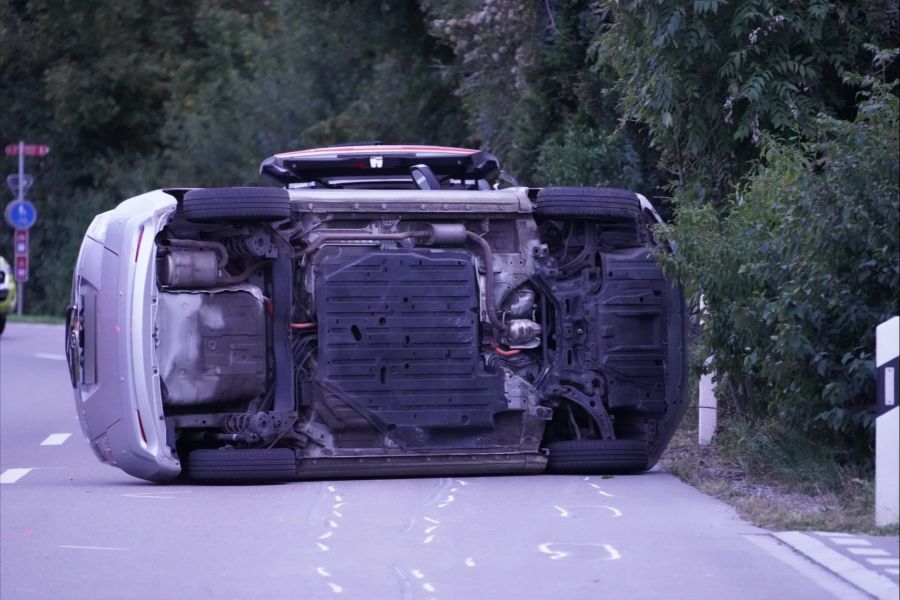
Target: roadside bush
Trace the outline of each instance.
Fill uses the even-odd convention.
[[[681,192],[676,225],[661,232],[679,243],[680,257],[666,260],[666,267],[683,279],[696,294],[702,289],[707,304],[703,340],[713,357],[712,366],[719,378],[719,389],[732,410],[752,420],[773,418],[788,430],[804,431],[813,443],[833,444],[844,450],[842,460],[865,457],[873,441],[874,365],[874,332],[877,325],[898,312],[898,272],[898,228],[900,167],[898,163],[898,99],[886,90],[880,89],[860,103],[855,121],[843,121],[821,115],[817,122],[817,140],[797,146],[764,139],[763,158],[753,174],[727,198],[721,216],[713,207],[692,201],[689,189]]]

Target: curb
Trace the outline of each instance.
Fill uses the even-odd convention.
[[[779,541],[866,593],[877,598],[885,600],[896,600],[900,594],[900,587],[888,578],[845,556],[818,540],[800,532],[782,532],[769,534]]]

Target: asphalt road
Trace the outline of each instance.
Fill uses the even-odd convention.
[[[0,599],[26,598],[189,598],[514,599],[623,598],[654,599],[865,598],[865,585],[814,562],[792,542],[816,536],[782,539],[740,520],[731,509],[658,470],[638,476],[604,478],[580,476],[481,477],[325,481],[261,486],[162,486],[141,482],[94,459],[77,423],[63,357],[61,326],[9,324],[0,344]],[[889,548],[881,554],[865,553],[893,569],[895,539],[842,543],[822,534],[819,541],[837,548]],[[881,587],[867,590],[877,596],[897,598],[895,580],[859,559],[860,571]]]

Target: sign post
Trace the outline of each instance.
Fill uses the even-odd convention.
[[[33,204],[24,195],[33,183],[33,177],[25,172],[24,166],[25,156],[32,156],[43,157],[49,153],[49,146],[37,144],[27,144],[21,139],[17,144],[6,145],[5,152],[6,156],[18,156],[18,173],[7,176],[7,183],[11,190],[16,195],[16,199],[7,206],[4,215],[7,223],[15,229],[14,248],[14,276],[18,283],[17,300],[17,314],[21,316],[23,312],[24,294],[24,283],[28,280],[29,272],[29,230],[35,223],[37,219],[37,212]]]

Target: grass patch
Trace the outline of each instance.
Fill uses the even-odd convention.
[[[692,486],[731,505],[741,516],[757,526],[772,530],[805,530],[838,531],[879,535],[899,535],[900,524],[877,528],[874,524],[874,481],[872,465],[843,464],[826,449],[812,445],[798,432],[785,431],[778,423],[755,423],[733,418],[721,429],[711,446],[700,446],[697,442],[696,410],[689,411],[660,461],[662,467]]]

